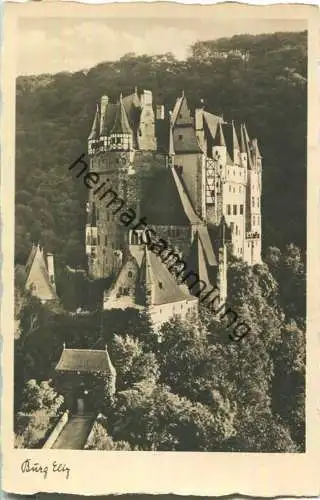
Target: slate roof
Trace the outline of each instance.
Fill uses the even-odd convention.
[[[181,177],[174,168],[163,169],[155,171],[152,177],[143,181],[144,185],[142,190],[143,196],[141,207],[141,212],[147,214],[148,223],[156,225],[180,225],[185,226],[197,224],[201,224],[200,219],[195,212]]]
[[[80,349],[74,349],[64,348],[62,352],[59,360],[55,368],[56,371],[69,372],[73,372],[94,373],[98,372],[103,373],[109,373],[111,369],[109,356],[106,350]]]
[[[123,104],[122,95],[120,95],[120,97],[119,101],[116,106],[116,109],[114,122],[111,131],[112,134],[126,134],[130,135],[132,134],[132,130],[129,124],[128,118]]]
[[[225,123],[221,125],[223,132],[224,135],[227,152],[229,156],[231,163],[235,160],[234,155],[234,151],[235,149],[239,149],[239,144],[238,140],[233,123]]]
[[[175,276],[172,275],[166,266],[161,260],[161,258],[145,247],[145,255],[142,264],[142,268],[141,279],[146,281],[146,283],[154,284],[154,292],[152,296],[152,305],[158,305],[177,302],[185,300],[189,300],[193,298],[187,288],[179,285]]]
[[[220,117],[211,113],[204,111],[203,114],[204,120],[208,128],[212,138],[214,139],[216,135],[218,127],[219,126],[217,125],[223,121],[222,117]]]
[[[98,139],[100,135],[100,118],[99,107],[97,104],[97,107],[93,123],[92,127],[91,132],[88,139]]]
[[[105,110],[103,115],[101,117],[101,136],[109,136],[114,123],[117,106],[118,105],[109,102]]]
[[[48,272],[47,265],[44,254],[39,245],[33,245],[26,263],[25,269],[26,277],[26,281],[25,286],[32,289],[35,296],[36,296],[41,300],[51,300],[56,298],[56,294],[55,290],[50,281]]]

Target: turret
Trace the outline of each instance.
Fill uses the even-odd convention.
[[[233,153],[233,158],[234,164],[239,165],[241,164],[240,157],[240,148],[238,139],[236,131],[233,120],[232,123],[232,133]]]
[[[130,127],[127,115],[124,107],[121,93],[119,100],[116,106],[115,119],[111,130],[110,137],[110,150],[126,151],[131,150],[133,146],[132,141],[132,131]]]
[[[92,128],[90,134],[88,138],[88,153],[89,155],[94,154],[98,147],[99,138],[100,134],[100,116],[99,109],[98,105],[97,105],[93,123]]]
[[[225,139],[221,122],[219,122],[212,150],[213,158],[216,160],[218,160],[218,164],[223,166],[223,168],[226,164],[227,151],[226,150],[226,143]]]

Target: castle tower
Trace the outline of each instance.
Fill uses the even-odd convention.
[[[90,172],[98,174],[99,182],[96,189],[90,189],[87,208],[86,245],[88,260],[89,274],[95,278],[102,278],[116,273],[122,262],[121,258],[127,242],[127,232],[124,224],[119,221],[119,216],[130,204],[129,193],[133,192],[130,186],[132,182],[134,152],[133,143],[133,134],[123,102],[121,94],[116,105],[110,102],[106,95],[102,97],[100,105],[100,117],[97,109],[93,126],[88,143],[88,150],[90,161]],[[98,139],[97,136],[98,123],[100,127]],[[99,143],[99,147],[93,147],[94,143]]]
[[[246,196],[246,231],[245,252],[244,259],[250,266],[261,262],[261,191],[262,187],[261,180],[262,165],[261,162],[262,158],[258,146],[257,139],[250,141],[245,125],[244,127],[243,125],[244,137],[248,161]]]

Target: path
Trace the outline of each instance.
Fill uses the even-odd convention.
[[[65,449],[82,450],[84,446],[88,436],[93,424],[94,418],[91,414],[90,416],[84,415],[74,415],[70,417],[68,422],[60,434],[55,442],[52,447],[54,449]]]

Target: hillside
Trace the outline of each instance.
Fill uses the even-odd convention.
[[[57,255],[58,261],[75,266],[84,264],[83,237],[85,193],[82,183],[76,182],[70,177],[67,167],[86,149],[86,140],[91,124],[96,102],[104,93],[115,99],[121,91],[125,94],[131,92],[134,86],[151,89],[156,99],[163,99],[171,107],[182,88],[193,105],[203,98],[209,110],[217,114],[222,113],[227,120],[246,121],[249,134],[259,137],[263,159],[263,242],[265,249],[270,245],[281,247],[292,242],[304,249],[306,225],[306,145],[307,121],[307,32],[251,36],[243,35],[221,40],[196,42],[190,49],[189,59],[180,62],[170,54],[155,56],[129,54],[114,62],[105,62],[85,72],[61,73],[55,75],[23,76],[17,78],[16,156],[16,262],[25,262],[31,242],[40,240]],[[227,57],[217,57],[218,51],[229,53]],[[236,51],[248,54],[247,58],[238,57]]]

